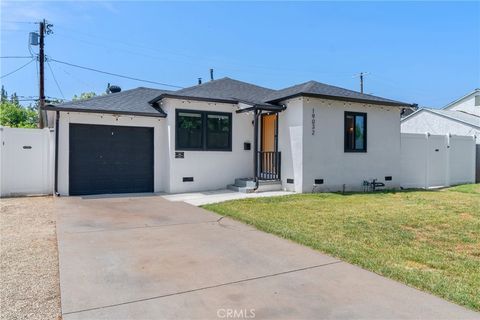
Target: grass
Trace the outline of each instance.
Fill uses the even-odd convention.
[[[478,311],[480,310],[480,183],[433,191],[411,191],[350,194],[345,195],[333,193],[301,194],[280,197],[244,199],[203,206],[207,209],[252,225],[261,230],[292,240],[380,274]]]

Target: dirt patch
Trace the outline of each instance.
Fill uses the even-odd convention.
[[[0,199],[0,233],[1,237],[0,258],[0,287],[1,309],[0,319],[61,319],[59,280],[57,243],[56,239],[55,220],[52,197],[28,197],[24,198]]]

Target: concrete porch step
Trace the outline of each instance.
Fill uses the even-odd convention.
[[[245,187],[239,186],[232,184],[231,185],[227,185],[227,189],[238,192],[243,193],[251,193],[255,192],[254,187]]]
[[[257,192],[274,191],[278,191],[282,190],[282,185],[281,181],[275,180],[260,180],[258,188],[255,191],[255,186],[256,186],[254,178],[239,178],[235,179],[235,183],[227,186],[227,189],[232,190],[237,192],[248,193]]]

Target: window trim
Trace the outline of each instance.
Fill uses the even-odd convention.
[[[175,151],[211,151],[232,152],[232,136],[233,134],[232,130],[233,126],[232,119],[232,113],[225,112],[207,111],[187,109],[175,109]],[[202,126],[201,130],[202,134],[202,146],[198,148],[188,148],[179,146],[178,135],[179,123],[178,119],[179,113],[195,113],[201,115],[201,120]],[[229,144],[227,148],[207,148],[207,136],[208,128],[207,123],[208,115],[213,115],[228,116],[229,122]]]
[[[344,116],[344,152],[347,153],[367,153],[367,113],[359,112],[355,112],[345,111]],[[347,117],[349,116],[353,116],[354,118],[353,124],[354,126],[354,133],[356,129],[356,117],[359,116],[363,116],[364,118],[364,144],[363,149],[355,149],[355,146],[351,149],[347,147],[348,141],[348,137],[346,133],[347,131]],[[355,138],[354,140],[354,146],[355,144]]]

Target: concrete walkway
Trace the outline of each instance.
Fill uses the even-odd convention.
[[[233,190],[221,189],[223,190],[218,190],[202,192],[185,193],[173,194],[162,195],[163,198],[172,201],[180,201],[188,203],[197,206],[208,204],[240,199],[251,198],[267,197],[278,196],[291,195],[296,193],[285,191],[272,191],[249,193],[243,193],[232,191]]]
[[[57,198],[55,202],[59,251],[61,292],[63,319],[224,319],[233,317],[247,319],[373,319],[480,319],[479,314],[315,251],[185,203],[168,201],[159,196],[121,197]]]

